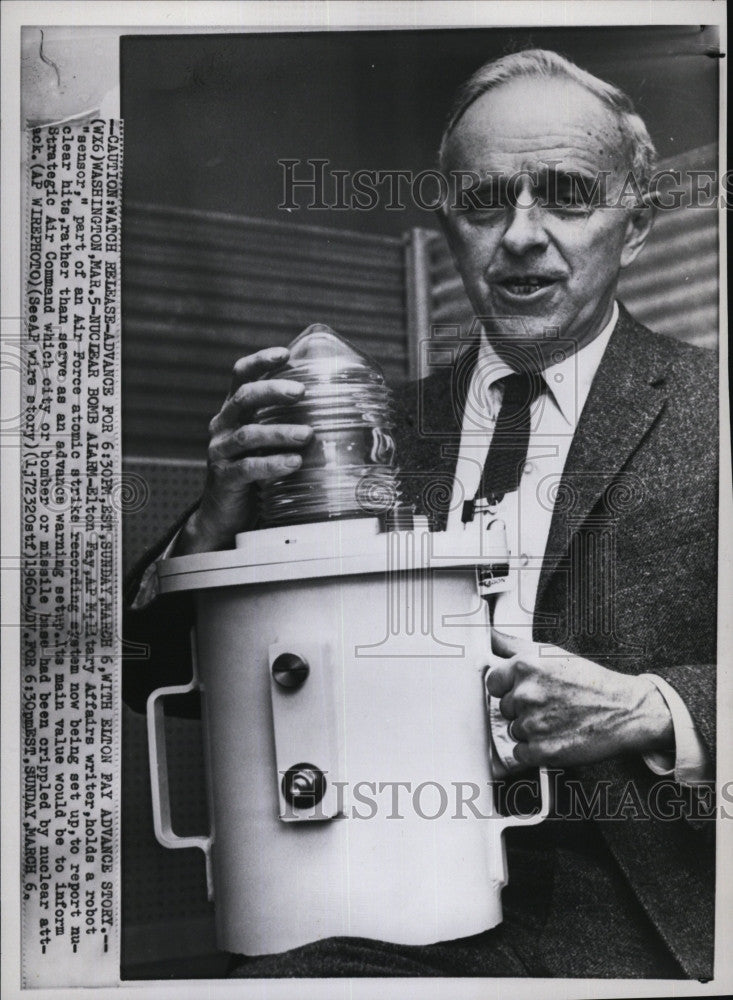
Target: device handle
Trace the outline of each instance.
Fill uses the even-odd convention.
[[[540,823],[549,816],[552,808],[552,790],[548,770],[544,767],[539,767],[540,793],[540,807],[534,813],[503,816],[500,822],[502,831],[511,827],[524,826],[532,826]]]
[[[212,835],[203,835],[183,837],[174,833],[171,822],[170,794],[165,735],[165,718],[163,701],[165,697],[189,693],[200,688],[196,659],[195,629],[191,629],[191,642],[193,673],[191,681],[184,685],[172,685],[154,690],[148,697],[146,710],[153,820],[156,839],[162,846],[172,849],[198,848],[203,851],[205,858],[207,890],[209,900],[213,899],[213,882],[211,866]]]

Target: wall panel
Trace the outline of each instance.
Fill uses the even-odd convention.
[[[389,380],[396,381],[407,372],[404,254],[402,239],[134,203],[126,204],[123,238],[123,304],[124,450],[127,455],[159,456],[201,459],[206,443],[206,426],[226,395],[232,364],[238,357],[262,347],[287,343],[312,322],[324,322],[379,359]]]

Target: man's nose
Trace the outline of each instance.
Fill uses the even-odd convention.
[[[547,246],[548,238],[544,227],[541,207],[525,197],[521,197],[516,204],[509,208],[509,218],[506,229],[502,238],[502,243],[505,250],[514,255],[523,255],[532,250],[542,249]]]

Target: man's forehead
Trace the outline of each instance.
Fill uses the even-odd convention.
[[[589,169],[621,170],[626,163],[626,142],[616,115],[586,88],[570,79],[527,77],[509,81],[480,96],[468,107],[449,138],[446,149],[447,167],[474,169],[520,169],[535,165],[536,161],[561,159],[566,165]]]

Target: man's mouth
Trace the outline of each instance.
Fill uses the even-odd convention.
[[[522,297],[530,297],[556,284],[558,279],[554,276],[540,275],[513,275],[501,279],[495,282],[501,289],[513,296]]]

